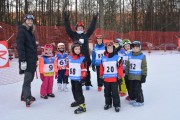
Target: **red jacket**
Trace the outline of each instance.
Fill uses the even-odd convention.
[[[122,78],[123,76],[123,68],[122,61],[117,68],[118,74],[118,78]],[[107,82],[117,82],[117,78],[104,78],[104,81]],[[104,68],[102,63],[100,63],[100,77],[103,77],[104,72]],[[106,51],[104,55],[108,57],[109,57],[109,55]]]
[[[84,58],[84,60],[81,64],[81,79],[83,79],[87,77],[87,62],[85,60]],[[66,71],[65,76],[69,76],[69,62],[66,67]],[[84,55],[80,54],[80,56],[74,55],[73,53],[72,57],[75,61],[77,59],[82,56]]]

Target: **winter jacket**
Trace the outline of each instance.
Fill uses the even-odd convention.
[[[110,53],[105,52],[105,54],[102,59],[102,62],[100,64],[100,77],[102,78],[102,76],[103,78],[105,82],[117,82],[118,77],[119,78],[122,78],[123,76],[123,69],[122,62],[119,56],[115,53],[114,56],[110,57],[109,54]],[[106,69],[105,67],[104,69],[105,66],[110,67],[105,63],[103,61],[104,57],[107,61],[109,58],[109,61],[112,57],[113,59],[115,57],[116,60],[114,61],[118,62],[116,64],[117,66],[116,70],[117,68],[117,75],[116,73],[117,78],[116,76],[115,78],[113,74],[112,77],[105,78],[105,77],[103,77],[103,75],[104,76],[105,72],[109,71],[108,70],[111,70],[111,68],[108,69],[107,70],[107,71],[105,71]],[[114,69],[113,71],[115,71]]]
[[[69,18],[66,16],[65,17],[65,23],[66,31],[69,36],[72,40],[73,42],[78,41],[81,39],[84,39],[84,43],[82,45],[82,51],[81,51],[82,53],[85,57],[87,61],[88,66],[90,66],[91,62],[89,51],[89,38],[93,33],[94,32],[97,20],[97,16],[94,16],[90,25],[89,28],[86,33],[79,34],[76,32],[72,31],[71,27],[70,26]]]
[[[136,52],[138,53],[132,52],[132,54],[130,55],[126,64],[127,64],[126,66],[125,75],[128,75],[128,79],[131,80],[141,80],[142,75],[148,76],[147,75],[147,65],[146,56],[141,52]],[[129,61],[132,61],[132,59],[136,59],[136,61],[139,60],[137,61],[141,61],[140,66],[140,67],[136,73],[136,70],[137,66],[138,68],[137,64],[134,64]]]
[[[92,65],[97,66],[99,66],[101,61],[102,56],[104,56],[105,47],[104,44],[98,45],[99,44],[95,44],[95,45],[92,52]],[[102,53],[103,51],[103,55]],[[99,52],[99,53],[98,54],[98,52]],[[98,55],[98,56],[97,57],[97,55]]]
[[[29,72],[35,72],[36,70],[36,63],[38,59],[37,54],[36,42],[35,37],[31,29],[27,28],[24,24],[18,27],[18,31],[16,39],[18,53],[19,55],[19,64],[22,61],[26,61],[27,63],[27,67],[26,71]],[[20,74],[24,73],[24,71],[22,71],[19,67],[20,71]]]
[[[85,58],[84,55],[80,54],[79,56],[77,55],[72,54],[74,55],[67,57],[69,58],[68,63],[66,67],[66,71],[65,76],[70,76],[71,72],[74,72],[75,75],[76,72],[80,72],[81,73],[80,78],[81,79],[76,79],[76,75],[74,78],[75,79],[71,78],[71,80],[73,80],[78,81],[83,80],[87,77],[87,63]],[[77,65],[77,63],[80,59],[81,63],[80,61],[80,69],[75,68],[75,70],[69,68],[73,66],[69,66],[72,60]],[[83,60],[81,62],[80,58],[81,59]],[[71,57],[72,59],[71,61],[70,59]],[[79,70],[81,71],[76,71]]]

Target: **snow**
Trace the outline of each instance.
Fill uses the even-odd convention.
[[[55,98],[50,98],[46,100],[40,98],[40,90],[41,80],[35,78],[32,84],[32,95],[36,97],[37,100],[28,108],[26,107],[24,102],[20,101],[20,97],[22,86],[22,81],[23,77],[19,77],[17,69],[15,69],[18,65],[17,60],[12,60],[11,68],[14,70],[10,73],[8,72],[12,70],[5,69],[0,71],[2,77],[2,73],[6,73],[8,78],[11,78],[16,81],[14,84],[8,84],[4,85],[0,84],[0,120],[63,120],[111,120],[115,119],[128,120],[180,120],[179,110],[180,106],[179,104],[180,98],[179,92],[180,90],[180,83],[179,79],[180,71],[180,54],[175,51],[169,51],[165,52],[161,51],[155,52],[153,51],[150,55],[145,51],[144,53],[146,54],[148,65],[148,75],[146,83],[142,85],[144,94],[145,101],[145,105],[141,107],[134,107],[128,104],[124,97],[121,97],[121,111],[118,113],[115,112],[113,108],[105,111],[103,108],[104,106],[104,96],[103,92],[98,92],[97,90],[96,73],[91,71],[92,75],[92,80],[93,86],[90,91],[86,91],[84,86],[84,94],[86,102],[87,112],[77,115],[74,114],[74,110],[77,108],[71,108],[70,103],[74,101],[72,95],[70,88],[72,88],[70,84],[68,85],[69,91],[67,92],[61,92],[57,91],[57,87],[56,80],[54,82],[54,92],[56,96]],[[2,79],[0,76],[0,82]],[[10,82],[7,81],[7,83],[12,83]],[[16,70],[16,72],[13,71]]]

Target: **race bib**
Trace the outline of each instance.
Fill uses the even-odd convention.
[[[45,73],[50,72],[54,72],[54,68],[53,64],[44,64],[44,71]]]
[[[96,60],[100,60],[102,57],[103,55],[104,57],[104,50],[100,50],[96,51]]]
[[[66,66],[67,65],[66,60],[67,59],[62,59],[58,60],[58,65],[59,67]]]
[[[77,77],[81,76],[81,71],[80,64],[76,63],[70,63],[69,66],[69,76],[73,76]]]
[[[114,62],[105,62],[103,63],[104,69],[104,74],[117,74],[117,66],[116,68],[117,64],[117,63],[113,61]]]

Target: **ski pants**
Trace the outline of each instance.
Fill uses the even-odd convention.
[[[116,107],[120,107],[121,106],[120,103],[120,98],[118,92],[118,83],[116,82],[104,82],[104,88],[105,86],[104,92],[105,100],[105,104],[110,105],[112,105],[112,100],[113,102],[113,106]]]
[[[25,71],[24,74],[24,80],[22,88],[22,95],[20,96],[24,96],[25,99],[30,98],[31,98],[32,94],[31,96],[31,82],[32,82],[34,78],[34,73],[36,72],[29,72]]]
[[[142,86],[140,80],[129,80],[129,96],[131,100],[136,100],[136,102],[138,102],[143,103],[144,101],[143,93],[142,88]]]
[[[40,94],[43,95],[52,94],[53,84],[53,82],[54,76],[44,76],[43,79],[41,86]]]
[[[68,84],[68,81],[65,79],[64,78],[66,70],[59,70],[58,73],[58,78],[57,83],[62,83],[60,84],[64,83]]]
[[[83,104],[85,101],[84,95],[83,94],[82,85],[80,81],[77,81],[71,80],[72,90],[73,96],[75,101],[79,104]]]

